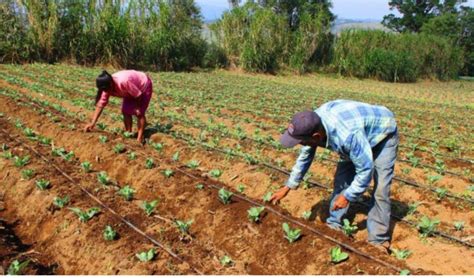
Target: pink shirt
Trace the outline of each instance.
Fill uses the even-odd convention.
[[[113,84],[111,89],[103,92],[99,101],[97,104],[98,107],[105,107],[108,103],[110,96],[114,96],[122,98],[139,98],[146,89],[148,85],[148,77],[145,73],[133,70],[123,70],[112,74]]]

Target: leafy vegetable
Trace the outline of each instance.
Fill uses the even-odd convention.
[[[342,251],[340,247],[338,246],[331,248],[330,253],[331,258],[331,262],[337,264],[348,259],[349,256],[348,253]]]
[[[150,216],[153,212],[158,203],[158,200],[154,200],[150,202],[144,201],[143,202],[141,206],[141,207],[145,212],[147,216]]]
[[[358,229],[356,225],[351,225],[351,224],[348,219],[343,219],[343,224],[342,229],[344,233],[348,236],[350,236],[355,233]]]
[[[32,178],[33,177],[35,173],[34,170],[30,169],[26,169],[21,171],[21,175],[24,180],[28,180]]]
[[[155,249],[152,248],[147,251],[141,252],[134,255],[142,262],[147,262],[153,260],[154,256],[155,258],[156,253]]]
[[[291,243],[292,243],[301,237],[301,230],[299,229],[291,229],[288,223],[284,223],[283,222],[282,227],[286,235],[285,236],[286,239]]]
[[[273,193],[271,192],[267,192],[263,197],[263,201],[265,202],[269,202],[271,197]]]
[[[135,160],[136,158],[137,157],[135,152],[130,152],[128,155],[128,159],[131,160]]]
[[[190,226],[193,222],[193,220],[184,221],[178,220],[177,221],[176,219],[175,224],[180,232],[184,234],[188,234]]]
[[[201,190],[205,187],[204,186],[203,184],[197,184],[196,187],[196,189]]]
[[[163,175],[164,174],[166,178],[169,178],[174,175],[174,171],[170,169],[167,169],[163,171]]]
[[[302,214],[302,218],[306,220],[309,220],[311,216],[312,212],[310,211],[304,211]]]
[[[70,200],[69,196],[66,196],[62,198],[60,197],[54,197],[53,201],[53,205],[59,208],[63,208],[68,204]]]
[[[199,167],[200,163],[201,162],[194,160],[192,160],[187,163],[187,167],[192,168],[190,169],[195,169]]]
[[[83,170],[85,173],[89,173],[91,170],[92,164],[90,162],[86,161],[85,161],[81,163],[81,166]]]
[[[228,256],[227,255],[223,256],[220,260],[220,264],[223,266],[229,266],[233,264],[233,263],[232,259]]]
[[[107,136],[101,135],[99,137],[99,141],[102,143],[106,143],[108,140]]]
[[[125,150],[125,146],[123,144],[119,143],[120,144],[116,144],[113,148],[114,153],[119,154],[124,152]]]
[[[36,185],[38,189],[42,190],[46,190],[50,186],[50,182],[48,180],[42,179],[40,179],[36,181]]]
[[[460,231],[464,229],[464,224],[466,224],[462,221],[456,221],[455,223],[454,221],[454,225],[453,223],[455,229],[457,230],[455,231]]]
[[[135,190],[128,185],[126,185],[118,191],[118,194],[122,196],[127,201],[129,201],[133,199],[133,196],[135,192]]]
[[[109,225],[107,225],[104,230],[103,232],[103,236],[106,241],[111,241],[117,238],[117,232]]]
[[[81,222],[87,222],[100,212],[100,209],[96,207],[92,207],[86,211],[83,211],[79,208],[69,208],[69,210],[73,211],[79,218]]]
[[[26,166],[30,161],[30,157],[28,156],[23,157],[15,156],[13,157],[14,161],[14,165],[19,168]]]
[[[172,157],[172,160],[176,162],[179,160],[179,152],[175,152]]]
[[[30,261],[28,260],[21,262],[17,260],[14,260],[10,265],[7,271],[7,274],[10,275],[20,275],[22,272],[28,265]]]
[[[417,226],[418,229],[420,233],[421,237],[425,238],[433,234],[436,230],[437,226],[440,222],[439,220],[435,219],[431,219],[426,216],[423,216]]]
[[[221,170],[217,169],[214,169],[209,172],[209,173],[211,177],[215,178],[219,178],[222,174],[223,172]]]
[[[231,198],[233,194],[232,192],[228,191],[224,188],[221,188],[218,192],[219,199],[220,199],[223,204],[229,204],[231,202]]]
[[[248,217],[250,221],[254,222],[258,222],[260,219],[259,220],[260,215],[263,211],[266,208],[262,207],[252,207],[247,211],[248,213]]]
[[[240,193],[243,193],[245,189],[245,186],[241,184],[240,183],[237,187],[237,191]]]
[[[97,176],[99,183],[101,183],[103,185],[108,185],[110,182],[110,180],[106,172],[102,171],[98,173]]]
[[[400,260],[403,260],[409,257],[409,256],[412,252],[412,251],[405,249],[400,249],[392,248],[391,251],[393,256]]]
[[[151,169],[155,166],[154,161],[152,158],[147,158],[145,164],[145,168],[147,169]]]

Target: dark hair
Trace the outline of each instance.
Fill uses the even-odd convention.
[[[112,81],[112,76],[105,70],[103,70],[101,74],[96,78],[96,86],[98,90],[97,93],[95,100],[95,104],[97,104],[101,97],[103,91],[108,89],[111,87],[113,80]]]

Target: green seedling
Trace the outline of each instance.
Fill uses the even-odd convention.
[[[167,169],[163,171],[163,175],[164,174],[166,178],[169,178],[174,175],[174,171],[170,169]]]
[[[21,168],[27,165],[30,161],[30,157],[28,156],[23,157],[15,156],[14,157],[14,165],[19,168]]]
[[[99,141],[102,143],[106,143],[108,140],[107,136],[101,135],[99,137]]]
[[[162,145],[164,144],[158,143],[151,143],[151,145],[156,151],[160,152],[162,151],[164,146]]]
[[[135,190],[128,185],[126,185],[118,191],[118,194],[123,197],[124,197],[125,200],[128,201],[132,200],[135,192]]]
[[[35,132],[31,129],[29,128],[25,128],[23,131],[26,137],[30,138],[30,139],[35,137],[36,136]]]
[[[342,229],[345,235],[346,234],[348,236],[352,236],[358,229],[356,225],[351,225],[350,221],[347,219],[343,219],[343,224]]]
[[[147,158],[145,163],[145,167],[146,169],[150,169],[154,168],[155,164],[154,165],[154,160],[151,158]]]
[[[220,200],[223,204],[229,204],[231,202],[231,198],[233,194],[232,192],[225,190],[227,189],[222,188],[218,191],[218,195]]]
[[[115,240],[117,236],[117,232],[109,225],[107,225],[104,230],[103,232],[103,236],[106,241],[111,241]]]
[[[188,162],[186,166],[192,169],[195,169],[199,167],[200,163],[201,162],[194,160],[192,160]]]
[[[89,173],[91,171],[92,165],[90,162],[86,161],[85,161],[81,163],[81,167],[85,173]]]
[[[14,157],[11,151],[5,151],[2,153],[2,157],[6,159],[12,159]]]
[[[158,203],[158,200],[154,200],[150,202],[144,201],[142,202],[141,207],[145,212],[147,216],[150,216],[152,214],[156,207]]]
[[[68,204],[70,200],[69,196],[66,196],[62,198],[60,197],[54,197],[53,201],[53,205],[59,208],[63,208]]]
[[[73,157],[74,159],[74,153],[72,150],[71,152],[63,154],[62,157],[64,159],[67,161],[71,161],[72,159]]]
[[[39,136],[39,139],[38,140],[41,144],[46,145],[51,145],[52,140],[50,138],[46,138],[46,137]]]
[[[457,221],[453,223],[454,227],[456,231],[462,231],[464,228],[465,223],[462,221]]]
[[[172,157],[172,160],[176,162],[179,160],[179,154],[180,156],[179,152],[175,152]]]
[[[91,219],[100,212],[100,209],[96,207],[93,207],[87,210],[88,211],[83,211],[79,208],[75,208],[69,208],[69,210],[70,210],[76,214],[79,218],[80,221],[84,223],[90,220]]]
[[[228,256],[227,255],[223,256],[220,260],[220,264],[225,267],[227,266],[231,266],[233,263],[232,259]]]
[[[128,155],[128,159],[131,160],[135,160],[136,158],[137,157],[135,152],[130,152]]]
[[[123,131],[123,135],[125,138],[129,138],[128,139],[133,137],[134,135],[134,133],[132,132],[125,131],[124,133]]]
[[[176,220],[175,223],[176,226],[180,232],[184,234],[188,234],[189,232],[190,225],[193,223],[193,220],[184,221],[178,220]]]
[[[245,187],[244,185],[240,184],[237,186],[237,191],[240,193],[244,193]]]
[[[264,194],[263,199],[264,202],[269,202],[271,198],[271,197],[273,194],[272,192],[268,192]]]
[[[50,182],[49,181],[44,179],[39,179],[41,180],[37,180],[36,183],[37,188],[41,190],[45,190],[49,188],[50,184]]]
[[[110,184],[110,180],[106,172],[102,171],[97,174],[98,182],[103,185],[105,186],[109,184]]]
[[[116,144],[113,148],[114,153],[119,154],[124,152],[125,150],[125,146],[123,144],[119,143],[120,144]]]
[[[28,260],[21,262],[17,260],[14,260],[10,265],[8,268],[7,273],[9,275],[21,275],[23,271],[28,265],[30,261]]]
[[[154,256],[155,258],[156,253],[155,249],[152,248],[147,251],[141,252],[134,255],[142,262],[147,262],[153,260]]]
[[[428,237],[433,234],[436,230],[437,227],[440,222],[438,219],[431,219],[426,216],[423,216],[420,221],[417,225],[417,229],[419,230],[420,234],[421,237],[424,238]]]
[[[410,275],[410,271],[408,269],[404,269],[400,271],[399,275],[404,276]]]
[[[311,216],[312,212],[311,214],[311,211],[304,211],[302,214],[302,218],[305,220],[309,220]]]
[[[209,174],[211,177],[215,178],[219,178],[222,174],[223,172],[221,170],[217,169],[214,169],[210,171]]]
[[[291,229],[288,223],[284,223],[283,222],[282,227],[285,233],[285,238],[290,242],[288,243],[292,243],[300,238],[301,234],[301,230],[299,229]]]
[[[340,247],[338,246],[331,248],[330,252],[331,260],[332,263],[337,264],[344,261],[348,259],[349,256],[348,253],[342,251]]]
[[[435,191],[436,192],[438,201],[439,201],[446,197],[446,196],[448,192],[449,191],[445,188],[436,188]]]
[[[428,181],[429,184],[432,185],[439,181],[442,177],[443,176],[437,175],[431,175],[427,177]]]
[[[22,170],[21,173],[22,179],[26,180],[30,180],[34,175],[35,174],[34,170],[30,169],[24,169],[26,170]]]
[[[413,202],[415,203],[410,203],[408,206],[408,208],[407,215],[411,215],[415,213],[417,209],[420,204],[420,202]]]
[[[204,189],[204,185],[202,184],[197,184],[196,187],[196,189],[200,190]]]
[[[412,253],[413,252],[407,249],[401,249],[391,248],[392,256],[396,257],[399,260],[404,260],[408,258]]]
[[[103,123],[98,123],[97,126],[100,130],[104,131],[107,127],[107,125]]]
[[[262,207],[252,207],[247,211],[248,213],[248,219],[252,222],[258,222],[260,219],[260,215],[263,211],[266,208]]]

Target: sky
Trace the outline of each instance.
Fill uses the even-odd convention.
[[[389,0],[332,0],[333,6],[332,10],[339,18],[352,19],[367,19],[382,20],[383,16],[389,14],[390,12],[388,4]],[[228,9],[228,0],[196,0],[201,9],[203,15],[206,20],[218,19],[224,10]],[[470,0],[463,5],[474,7],[474,0]]]

